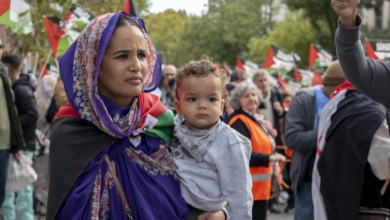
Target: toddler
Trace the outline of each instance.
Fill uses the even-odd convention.
[[[223,91],[223,82],[217,66],[207,59],[197,61],[192,61],[181,70],[176,77],[176,98],[174,102],[176,111],[174,135],[171,145],[171,153],[177,166],[177,172],[180,178],[182,195],[188,204],[189,211],[187,215],[188,219],[196,219],[197,216],[205,211],[221,210],[228,202],[228,217],[235,220],[251,220],[253,202],[251,189],[252,183],[249,167],[249,161],[251,153],[251,144],[249,140],[219,120],[224,108]]]

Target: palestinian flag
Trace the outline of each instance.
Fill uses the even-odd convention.
[[[63,54],[70,46],[72,42],[76,40],[79,35],[79,32],[74,30],[69,29],[65,29],[65,22],[61,19],[57,17],[53,17],[43,16],[44,23],[46,28],[47,34],[52,50],[53,55],[55,58],[59,55]]]
[[[248,78],[252,78],[253,75],[258,71],[259,67],[259,65],[249,60],[247,60],[237,57],[236,60],[236,68],[238,69],[246,72]]]
[[[31,20],[30,5],[23,0],[0,0],[0,23],[9,26],[12,32],[20,34],[27,34],[32,32],[33,28]]]
[[[390,58],[390,41],[388,40],[370,40],[366,39],[366,56],[373,59],[377,60],[381,60],[386,58]]]
[[[92,13],[79,4],[73,3],[71,8],[69,11],[65,20],[67,30],[68,29],[73,29],[81,32],[87,25],[90,21],[94,19],[96,17]]]
[[[295,69],[294,70],[294,76],[297,82],[301,84],[302,86],[306,87],[311,86],[313,77],[313,72],[311,70]]]
[[[335,59],[335,57],[330,53],[324,49],[319,45],[313,44],[310,45],[309,58],[309,68],[313,69],[330,66]]]
[[[277,80],[278,78],[279,88],[282,92],[283,91],[287,90],[288,86],[287,82],[279,75],[278,76]]]
[[[301,83],[303,78],[301,73],[296,69],[294,69],[294,76],[297,82],[300,83]]]
[[[359,211],[366,171],[368,155],[375,132],[384,121],[386,116],[384,107],[372,101],[363,95],[347,83],[340,85],[344,87],[337,95],[332,98],[322,111],[318,131],[318,143],[315,161],[313,169],[313,179],[312,190],[314,209],[314,219],[331,220],[359,219]],[[370,181],[370,184],[374,184],[375,181]]]
[[[46,75],[51,73],[58,74],[59,74],[58,68],[54,65],[50,64],[46,64],[46,66],[42,60],[40,61],[39,62],[39,69],[42,74],[40,74],[42,75],[38,78],[41,79]]]
[[[131,15],[136,17],[140,17],[140,13],[139,13],[138,9],[134,0],[126,0],[126,1],[123,11],[126,12]]]
[[[269,50],[265,61],[263,65],[263,68],[267,69],[271,68],[276,69],[283,69],[287,71],[288,72],[292,70],[300,60],[300,57],[295,53],[291,52],[287,52],[282,49],[276,45],[272,44]]]
[[[314,70],[313,73],[312,83],[311,86],[322,85],[322,75],[316,70]]]

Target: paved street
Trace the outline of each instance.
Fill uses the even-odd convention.
[[[294,214],[275,214],[271,213],[267,220],[293,220],[294,218]]]

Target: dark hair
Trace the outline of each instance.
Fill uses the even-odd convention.
[[[201,77],[205,77],[211,75],[213,75],[221,79],[221,83],[223,83],[221,76],[221,73],[216,65],[208,58],[203,58],[203,59],[196,61],[191,61],[190,63],[186,64],[184,68],[181,70],[179,72],[176,76],[176,88],[180,88],[179,87],[184,79],[189,77],[192,76]]]
[[[141,27],[136,21],[129,17],[121,14],[118,19],[115,29],[120,28],[118,27],[122,27],[126,25],[134,26],[138,27],[142,32],[142,28]]]
[[[12,54],[5,54],[2,59],[1,61],[4,63],[6,63],[10,65],[15,69],[17,69],[21,66],[21,62],[20,58],[16,55]]]
[[[282,100],[283,100],[288,97],[294,98],[293,97],[293,96],[288,93],[284,92],[283,94],[282,92]]]
[[[243,77],[244,73],[243,71],[239,70],[233,70],[233,71],[230,77],[230,82],[234,82],[241,79]]]
[[[227,83],[225,87],[229,92],[233,91],[235,89],[236,85],[235,83]]]

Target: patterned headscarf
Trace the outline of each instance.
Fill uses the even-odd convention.
[[[65,54],[60,58],[60,72],[68,99],[70,103],[82,120],[92,123],[100,129],[111,136],[124,138],[130,136],[138,123],[142,108],[140,110],[138,96],[133,99],[129,110],[124,113],[111,114],[112,106],[109,113],[107,105],[113,105],[98,93],[98,75],[105,51],[116,26],[118,19],[120,15],[128,16],[139,24],[142,29],[147,47],[147,52],[148,70],[143,83],[143,92],[148,92],[152,91],[158,86],[162,71],[160,59],[158,54],[148,35],[142,18],[132,17],[124,12],[112,14],[105,14],[97,17],[89,23],[81,33],[77,40],[73,43]],[[118,110],[122,108],[115,106]]]

